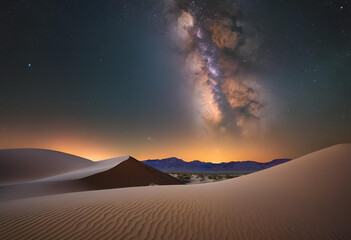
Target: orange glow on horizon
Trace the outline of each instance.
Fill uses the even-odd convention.
[[[55,150],[75,155],[95,161],[127,155],[132,156],[139,160],[156,159],[175,157],[188,161],[199,160],[205,162],[212,162],[217,163],[235,161],[246,161],[248,160],[260,162],[267,162],[277,158],[288,158],[292,156],[282,155],[282,149],[278,149],[265,145],[252,142],[246,142],[223,139],[219,141],[215,139],[211,140],[205,140],[202,137],[189,139],[174,139],[168,142],[161,139],[153,138],[150,140],[145,139],[136,141],[113,139],[113,140],[101,137],[99,138],[97,134],[87,134],[83,137],[72,133],[68,134],[62,131],[59,135],[55,134],[39,136],[33,136],[27,132],[26,134],[12,134],[10,141],[0,143],[0,148],[4,149],[9,148],[39,148]]]
[[[265,162],[273,160],[275,157],[267,152],[258,151],[252,152],[247,149],[235,150],[231,151],[227,149],[223,149],[209,146],[198,149],[183,149],[182,151],[178,151],[175,149],[164,149],[164,151],[160,151],[160,149],[148,149],[137,151],[119,151],[113,147],[107,147],[97,143],[84,141],[81,142],[72,140],[66,140],[61,142],[57,141],[48,143],[23,144],[12,146],[3,146],[0,148],[38,148],[49,149],[63,152],[86,158],[93,161],[97,161],[121,156],[130,155],[140,160],[155,159],[160,159],[172,157],[176,157],[188,161],[199,160],[205,162],[211,162],[215,163],[235,161],[244,161],[249,160],[261,162]]]

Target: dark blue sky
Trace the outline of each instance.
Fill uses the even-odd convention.
[[[212,6],[210,1],[180,1],[173,1],[22,1],[4,1],[0,3],[0,84],[0,148],[25,147],[53,148],[86,156],[102,157],[123,154],[130,154],[140,158],[178,156],[188,160],[197,159],[209,161],[251,160],[268,161],[276,157],[295,157],[329,145],[351,141],[351,27],[351,9],[348,1],[221,1]],[[209,76],[209,63],[202,60],[211,56],[215,61],[214,65],[222,75],[216,79],[213,88],[207,88],[211,81],[199,82],[203,75]],[[229,38],[225,38],[228,20],[231,26],[229,35],[238,39],[233,46],[228,45]],[[213,56],[200,50],[202,43],[212,50]],[[228,42],[220,46],[216,34]],[[179,42],[180,34],[190,34],[187,39]],[[195,31],[200,31],[205,37],[197,40]],[[213,114],[220,114],[219,120],[213,120]],[[199,72],[192,72],[194,67],[199,67]]]

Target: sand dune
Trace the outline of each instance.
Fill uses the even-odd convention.
[[[49,177],[23,183],[4,186],[0,186],[0,199],[1,201],[55,194],[62,193],[82,191],[97,190],[115,188],[138,186],[147,186],[151,184],[165,185],[182,184],[179,180],[155,169],[129,156],[125,156],[96,162],[91,165],[75,170]]]
[[[0,150],[0,186],[15,184],[31,181],[67,172],[94,165],[92,161],[76,156],[56,151],[41,149],[6,149],[4,150]]]
[[[88,185],[92,189],[102,189],[117,188],[135,186],[145,186],[152,184],[163,185],[182,184],[179,180],[169,175],[159,171],[131,157],[128,158],[128,159],[118,164],[116,167],[112,168],[108,171],[101,172],[78,180],[76,180],[80,182]]]
[[[349,184],[351,168],[351,144],[342,144],[312,153],[282,165],[241,177],[220,182],[195,185],[153,186],[92,191],[55,195],[0,203],[0,239],[170,239],[320,239],[351,239],[351,188]]]

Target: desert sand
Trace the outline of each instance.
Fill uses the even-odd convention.
[[[218,182],[192,185],[149,186],[77,192],[0,202],[0,239],[295,239],[351,239],[351,189],[350,185],[351,161],[351,144],[341,144],[318,151],[266,170],[232,179]]]
[[[86,167],[95,165],[92,161],[73,155],[51,150],[39,149],[6,149],[4,150],[0,150],[0,186],[22,183],[56,175],[59,174],[80,169]]]

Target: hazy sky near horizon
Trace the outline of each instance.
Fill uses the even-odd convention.
[[[220,162],[240,160],[269,161],[275,158],[293,158],[332,145],[351,141],[351,1],[292,1],[229,0],[215,1],[157,0],[143,1],[130,0],[112,1],[1,1],[0,6],[0,148],[45,148],[63,151],[96,160],[123,155],[131,155],[141,160],[153,158],[178,157],[188,161],[193,160]]]

